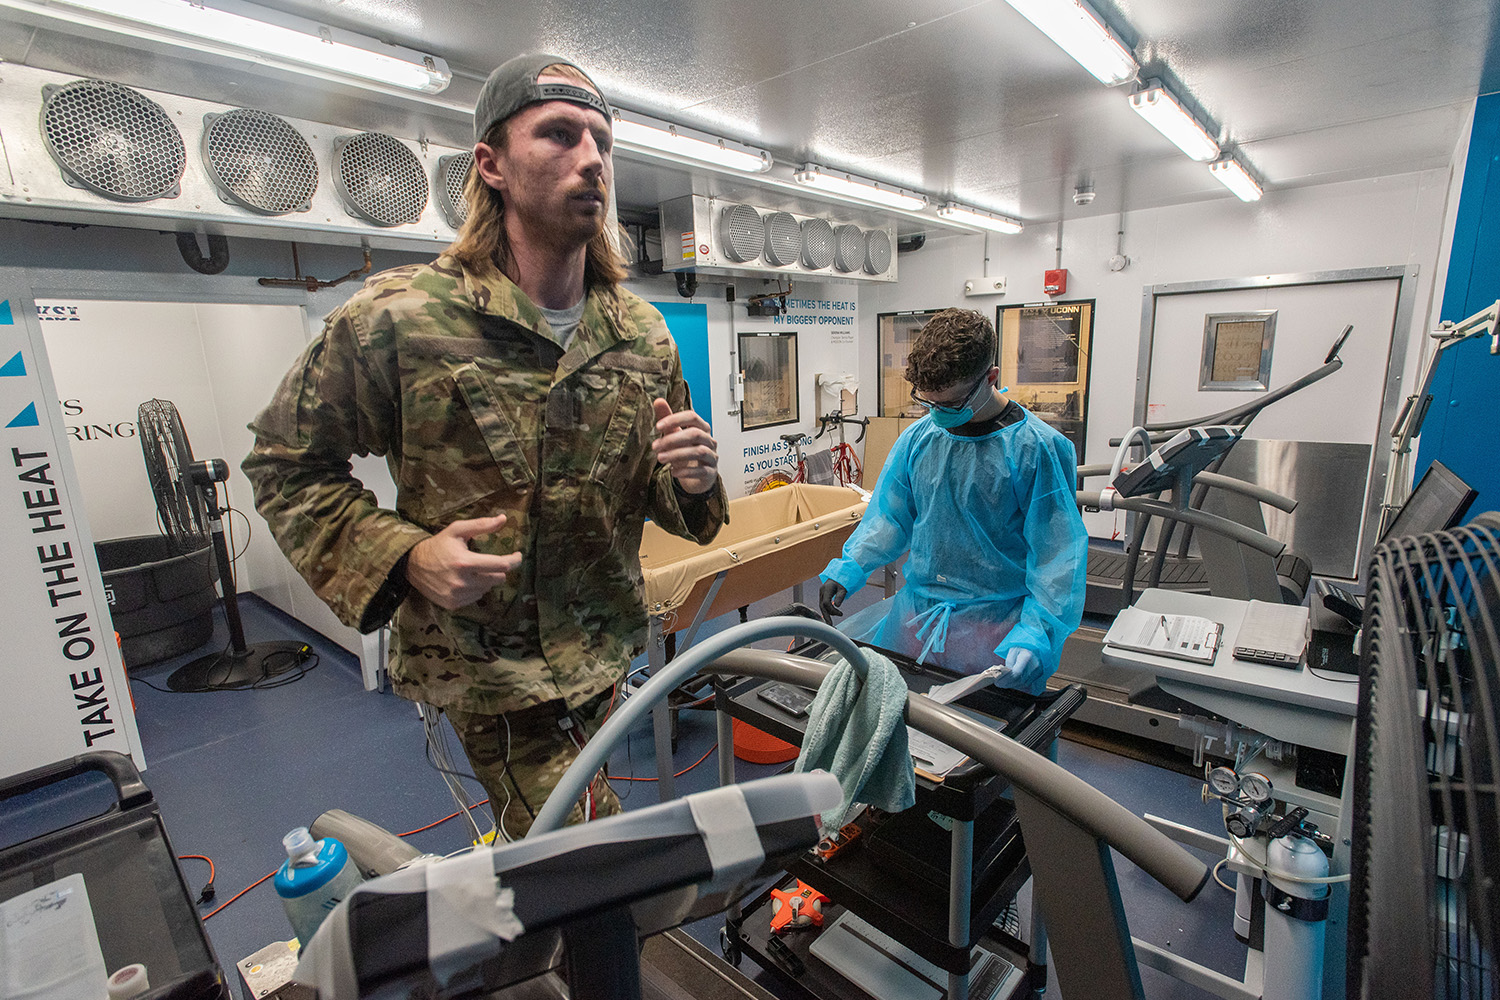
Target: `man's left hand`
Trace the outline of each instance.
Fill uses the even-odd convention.
[[[692,410],[673,412],[669,403],[664,399],[658,398],[652,401],[658,437],[651,445],[658,461],[670,468],[671,474],[685,492],[692,494],[706,493],[718,481],[716,443],[706,422]]]

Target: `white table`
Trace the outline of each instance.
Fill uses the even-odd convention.
[[[1104,645],[1101,658],[1106,665],[1150,671],[1162,691],[1279,741],[1345,755],[1344,795],[1338,798],[1297,785],[1295,769],[1261,757],[1253,766],[1272,780],[1276,800],[1309,808],[1309,818],[1335,842],[1329,871],[1335,876],[1349,872],[1354,758],[1354,734],[1359,688],[1354,676],[1311,671],[1304,663],[1293,669],[1237,660],[1232,654],[1249,602],[1148,588],[1134,606],[1152,613],[1200,616],[1222,624],[1224,628],[1214,662],[1203,664]],[[1347,883],[1333,886],[1325,958],[1324,996],[1343,996],[1345,938],[1347,934]]]

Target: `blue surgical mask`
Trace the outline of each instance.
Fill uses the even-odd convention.
[[[975,411],[971,404],[959,410],[942,410],[935,408],[929,409],[929,415],[933,422],[940,428],[949,429],[963,425],[974,419]]]

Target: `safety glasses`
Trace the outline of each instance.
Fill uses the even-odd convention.
[[[914,388],[911,392],[911,400],[930,411],[934,410],[947,413],[957,413],[962,411],[970,405],[988,381],[989,370],[987,369],[976,382],[973,388],[959,404],[955,405],[938,403],[927,399],[919,395]]]

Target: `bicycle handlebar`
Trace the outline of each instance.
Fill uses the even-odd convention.
[[[832,424],[854,424],[859,425],[860,431],[854,443],[859,444],[865,435],[869,422],[868,418],[849,417],[837,413],[819,416],[819,429],[814,438],[819,438],[828,430],[828,426]]]

